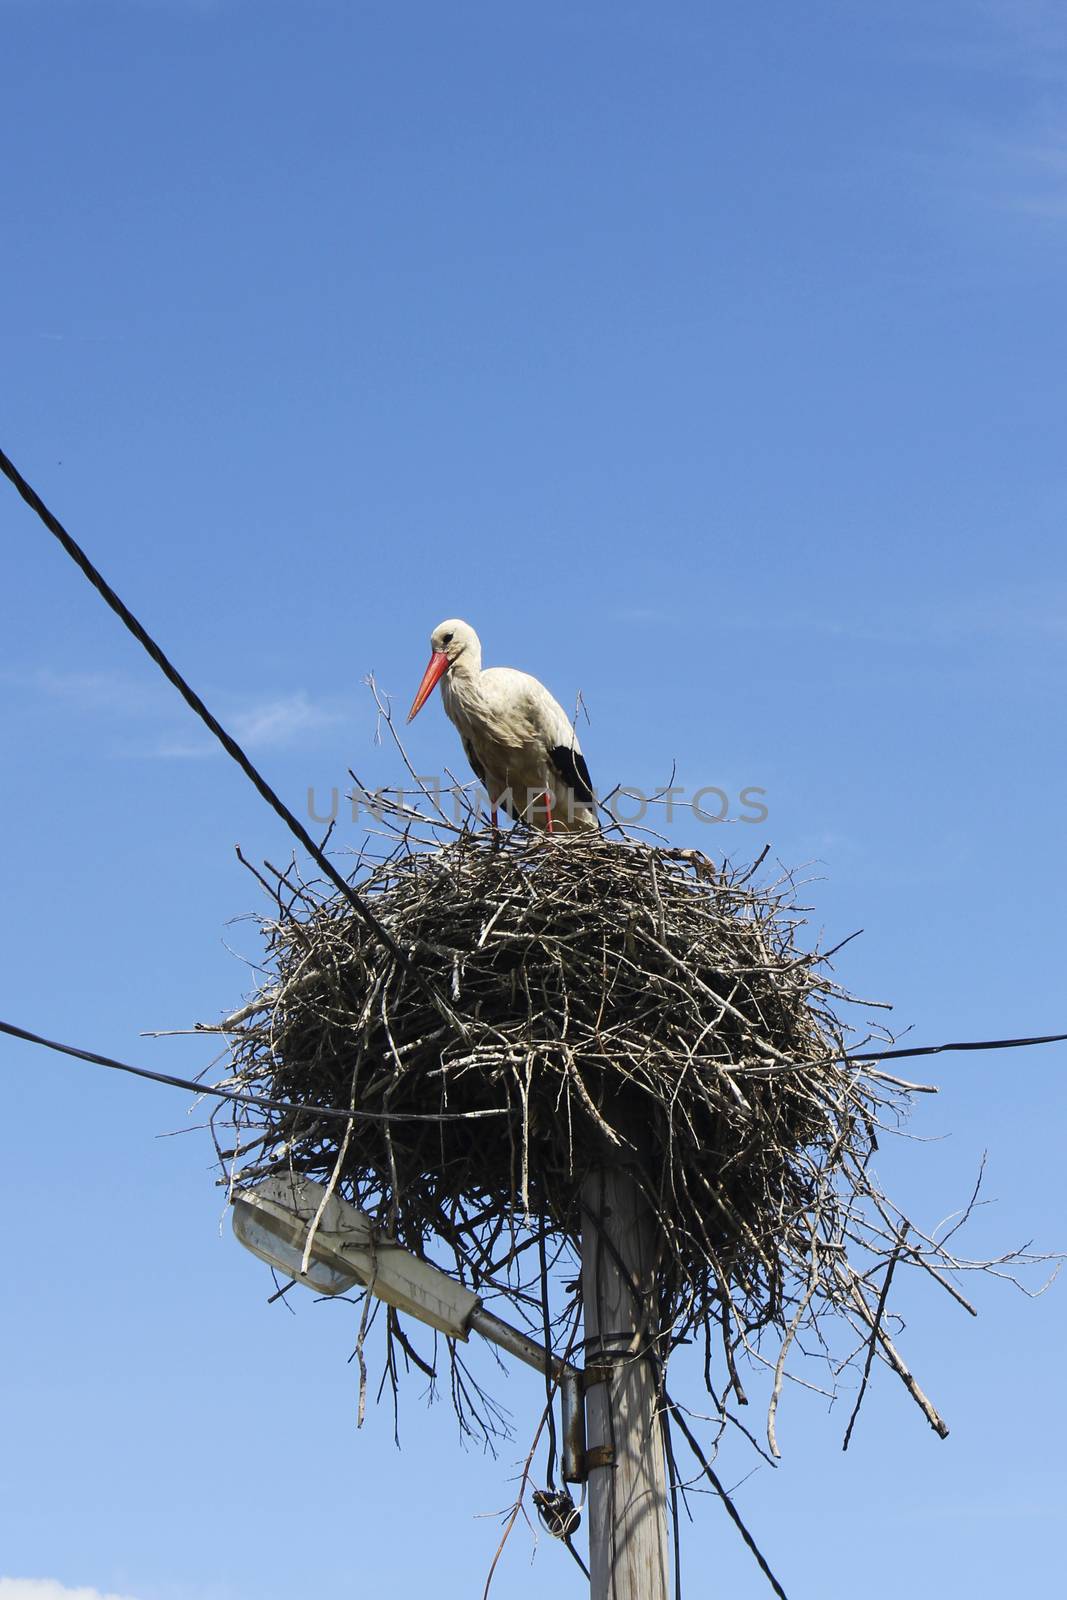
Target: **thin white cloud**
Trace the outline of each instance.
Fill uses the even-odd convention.
[[[242,4],[244,0],[113,0],[114,5],[136,10],[152,10],[181,13],[190,12],[208,15],[224,9]],[[0,0],[0,8],[19,9],[44,8],[45,0]],[[52,9],[71,9],[82,4],[84,0],[51,0]]]
[[[164,694],[159,686],[106,672],[61,672],[44,668],[28,673],[5,672],[2,681],[49,698],[63,700],[83,711],[133,716],[149,714],[160,710],[164,702]]]
[[[951,601],[927,611],[924,622],[947,636],[1001,636],[1021,639],[1039,637],[1058,639],[1067,637],[1067,593],[1053,585],[1019,587],[1002,589],[995,594],[960,595]]]
[[[888,644],[980,643],[985,640],[1058,641],[1067,638],[1067,589],[1052,585],[1018,585],[997,590],[944,594],[890,611],[858,610],[838,614],[827,608],[794,611],[775,622],[779,633]],[[766,633],[766,615],[755,612],[733,612],[716,620],[721,631]]]
[[[999,61],[995,55],[989,64],[1002,72],[1006,54],[1009,64],[1043,78],[1063,68],[1067,61],[1067,20],[1061,0],[981,0],[980,13],[988,22],[996,44]]]
[[[678,608],[663,606],[641,606],[633,605],[616,608],[611,614],[614,620],[623,624],[631,624],[639,626],[650,626],[668,625],[683,620],[683,612]]]
[[[960,173],[970,168],[966,181],[967,191],[997,210],[1054,221],[1067,217],[1067,119],[1058,109],[1052,114],[1044,106],[1019,114],[1015,128],[1006,133],[973,126],[964,129],[957,154]]]
[[[131,1600],[131,1596],[123,1597],[111,1592],[105,1593],[89,1586],[68,1587],[53,1579],[0,1577],[0,1600]]]
[[[934,113],[916,111],[910,149],[895,152],[911,171],[911,182],[934,191],[946,216],[986,214],[1002,229],[1005,214],[1056,228],[1067,218],[1067,117],[1063,110],[1067,75],[1067,9],[1062,0],[958,0],[954,3],[916,8],[910,29],[901,30],[900,47],[906,57],[946,69],[950,75]]]
[[[1067,65],[1067,17],[1061,0],[964,0],[960,3],[915,7],[909,29],[898,29],[898,48],[912,56],[960,71],[976,72],[1044,84],[1061,78]]]
[[[218,750],[218,745],[205,733],[202,740],[177,737],[161,739],[148,753],[152,758],[168,760],[200,760],[212,757]],[[130,754],[144,754],[144,750],[132,750]]]
[[[218,749],[213,739],[189,716],[184,716],[172,692],[163,685],[103,672],[68,672],[40,669],[29,672],[0,672],[0,681],[25,693],[63,702],[81,712],[124,723],[152,721],[158,731],[147,747],[143,740],[124,742],[122,753],[168,759],[202,759]],[[221,695],[217,714],[239,742],[251,751],[288,747],[345,719],[340,707],[315,700],[303,689],[292,693],[259,699]]]
[[[342,721],[342,712],[313,701],[302,691],[290,695],[251,704],[233,710],[222,720],[239,744],[249,752],[290,747],[309,735]],[[208,734],[201,737],[188,735],[162,738],[154,748],[152,754],[163,759],[202,759],[215,753],[218,747]]]
[[[235,713],[231,719],[231,726],[237,740],[250,748],[263,748],[289,744],[300,735],[329,726],[339,721],[339,714],[311,701],[303,691],[282,698],[268,701]]]

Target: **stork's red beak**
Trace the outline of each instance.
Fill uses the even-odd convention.
[[[437,684],[449,667],[450,663],[446,652],[440,651],[433,654],[425,672],[407,718],[408,724],[415,717]]]

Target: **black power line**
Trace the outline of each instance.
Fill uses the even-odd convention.
[[[1028,1047],[1067,1040],[1067,1034],[992,1040],[947,1042],[939,1045],[872,1051],[858,1050],[852,1055],[833,1059],[861,1062],[928,1056],[946,1052],[986,1050]]]
[[[51,1040],[8,1022],[0,1021],[0,1033],[19,1039],[86,1062],[166,1085],[184,1089],[193,1093],[283,1112],[305,1112],[316,1118],[342,1119],[348,1122],[359,1119],[379,1122],[417,1120],[431,1121],[458,1120],[503,1114],[506,1108],[454,1113],[377,1113],[280,1100],[210,1085],[132,1065],[92,1051]]]
[[[466,1029],[432,983],[399,946],[385,926],[349,882],[338,872],[307,830],[260,773],[233,737],[229,734],[80,547],[1,449],[0,469],[64,549],[105,602],[118,617],[252,783],[263,798],[402,969],[417,981],[437,1010],[462,1037]]]

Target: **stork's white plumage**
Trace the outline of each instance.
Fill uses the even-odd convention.
[[[481,645],[475,630],[460,619],[443,621],[431,634],[431,658],[407,718],[410,723],[440,680],[445,712],[459,731],[470,765],[488,793],[495,827],[497,806],[502,806],[515,819],[549,832],[579,831],[598,827],[591,781],[578,738],[562,707],[535,677],[511,668],[481,668]]]

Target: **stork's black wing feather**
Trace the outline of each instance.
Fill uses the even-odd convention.
[[[472,744],[468,739],[464,737],[462,743],[470,765],[475,775],[483,787],[487,786],[486,774],[482,765],[478,759]]]
[[[550,759],[557,773],[570,788],[577,799],[592,804],[594,799],[589,769],[582,753],[574,747],[559,745],[551,749],[549,753]]]

